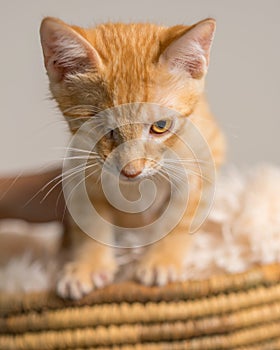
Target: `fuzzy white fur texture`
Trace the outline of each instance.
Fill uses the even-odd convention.
[[[198,279],[207,278],[218,274],[242,272],[255,265],[280,262],[280,168],[269,165],[264,165],[243,173],[233,168],[223,173],[217,181],[214,205],[206,223],[201,230],[194,234],[191,247],[186,252],[185,266],[188,279]],[[0,291],[14,292],[25,291],[36,291],[53,288],[58,267],[56,260],[58,242],[60,238],[61,230],[57,225],[47,224],[34,226],[23,223],[1,223],[0,228],[0,235],[8,233],[15,243],[16,237],[29,237],[29,246],[22,247],[20,254],[14,255],[4,261],[0,258]],[[116,255],[121,268],[116,281],[132,279],[135,265],[146,248],[125,250],[117,250]],[[44,250],[43,256],[41,251],[40,256],[31,249],[32,244]],[[7,246],[0,245],[0,257],[5,248],[7,256]],[[137,244],[137,238],[131,236],[127,239],[133,239]]]

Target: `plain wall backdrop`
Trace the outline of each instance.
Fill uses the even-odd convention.
[[[265,162],[280,164],[279,145],[280,117],[279,113],[280,49],[279,37],[280,31],[280,0],[143,0],[139,1],[129,0],[52,0],[0,1],[0,40],[1,50],[0,81],[1,114],[0,139],[0,173],[15,173],[29,169],[34,170],[42,170],[44,166],[58,162],[63,154],[62,148],[67,144],[68,137],[66,125],[54,104],[49,98],[47,77],[44,69],[39,39],[39,27],[43,16],[53,16],[58,17],[69,23],[88,26],[107,21],[149,21],[167,25],[182,24],[191,24],[207,17],[214,17],[217,21],[217,30],[212,52],[207,84],[207,93],[212,109],[228,137],[228,160],[239,165],[247,165]]]

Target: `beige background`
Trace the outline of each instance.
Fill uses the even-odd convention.
[[[280,20],[280,0],[143,0],[139,1],[125,0],[48,0],[8,1],[0,0],[0,36],[1,54],[0,77],[1,115],[0,138],[0,173],[16,172],[28,169],[40,169],[58,160],[63,153],[59,148],[65,146],[67,141],[67,129],[53,102],[48,100],[47,81],[43,66],[38,31],[41,19],[48,15],[59,17],[71,23],[88,26],[108,20],[117,21],[152,21],[169,25],[181,23],[190,24],[209,16],[216,18],[218,24],[208,79],[207,92],[214,112],[228,136],[230,161],[242,165],[264,162],[280,163],[279,150],[280,117],[279,113],[280,47]]]

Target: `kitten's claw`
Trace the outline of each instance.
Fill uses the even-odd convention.
[[[149,286],[154,285],[162,286],[168,284],[166,283],[183,281],[187,279],[187,275],[182,262],[178,258],[174,259],[166,260],[163,259],[159,256],[154,256],[152,255],[145,257],[138,267],[136,271],[136,278],[142,283]]]
[[[73,262],[65,265],[62,272],[57,284],[57,294],[62,297],[71,299],[76,300],[80,299],[84,296],[89,293],[96,288],[101,288],[112,282],[117,269],[115,262],[108,263],[103,266],[95,266],[93,267],[89,264],[83,263]]]
[[[109,284],[113,281],[114,275],[104,271],[105,272],[93,273],[92,276],[92,280],[94,284],[97,288],[102,288]]]
[[[178,232],[167,237],[151,246],[141,260],[136,270],[136,278],[142,283],[146,285],[157,285],[161,286],[171,282],[181,282],[186,280],[188,276],[185,264],[188,249],[190,242],[190,235]]]

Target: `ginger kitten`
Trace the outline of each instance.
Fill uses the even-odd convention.
[[[165,27],[152,24],[134,24],[110,23],[87,29],[69,25],[55,18],[44,18],[40,31],[45,65],[49,79],[51,92],[68,123],[74,139],[68,159],[68,192],[71,197],[71,260],[65,264],[57,283],[58,294],[63,297],[78,299],[92,290],[112,282],[118,269],[113,248],[119,236],[129,235],[129,230],[137,229],[147,249],[135,272],[135,276],[143,283],[149,285],[155,284],[162,285],[171,281],[185,280],[184,261],[191,239],[191,225],[204,209],[210,206],[211,196],[203,195],[202,187],[213,186],[207,179],[208,175],[213,179],[211,173],[199,173],[200,165],[214,162],[217,167],[222,162],[224,151],[223,137],[209,111],[203,93],[205,76],[208,68],[210,51],[215,29],[215,20],[207,19],[192,26]],[[72,174],[77,175],[82,168],[87,194],[95,210],[91,212],[84,200],[81,182],[71,182]],[[146,179],[154,180],[157,192],[156,198],[150,206],[152,189],[147,182],[143,185],[147,198],[139,201],[139,183]],[[113,204],[120,203],[117,187],[126,199],[120,209]],[[209,153],[200,151],[203,142],[208,145]],[[175,152],[182,161],[171,157],[170,153]],[[182,167],[186,170],[188,185],[184,179]],[[191,123],[200,136],[189,130]],[[170,183],[170,176],[175,185],[175,191]],[[83,152],[90,143],[87,154]],[[108,172],[102,177],[103,168]],[[181,217],[176,216],[184,208]],[[78,164],[79,159],[86,162]]]

